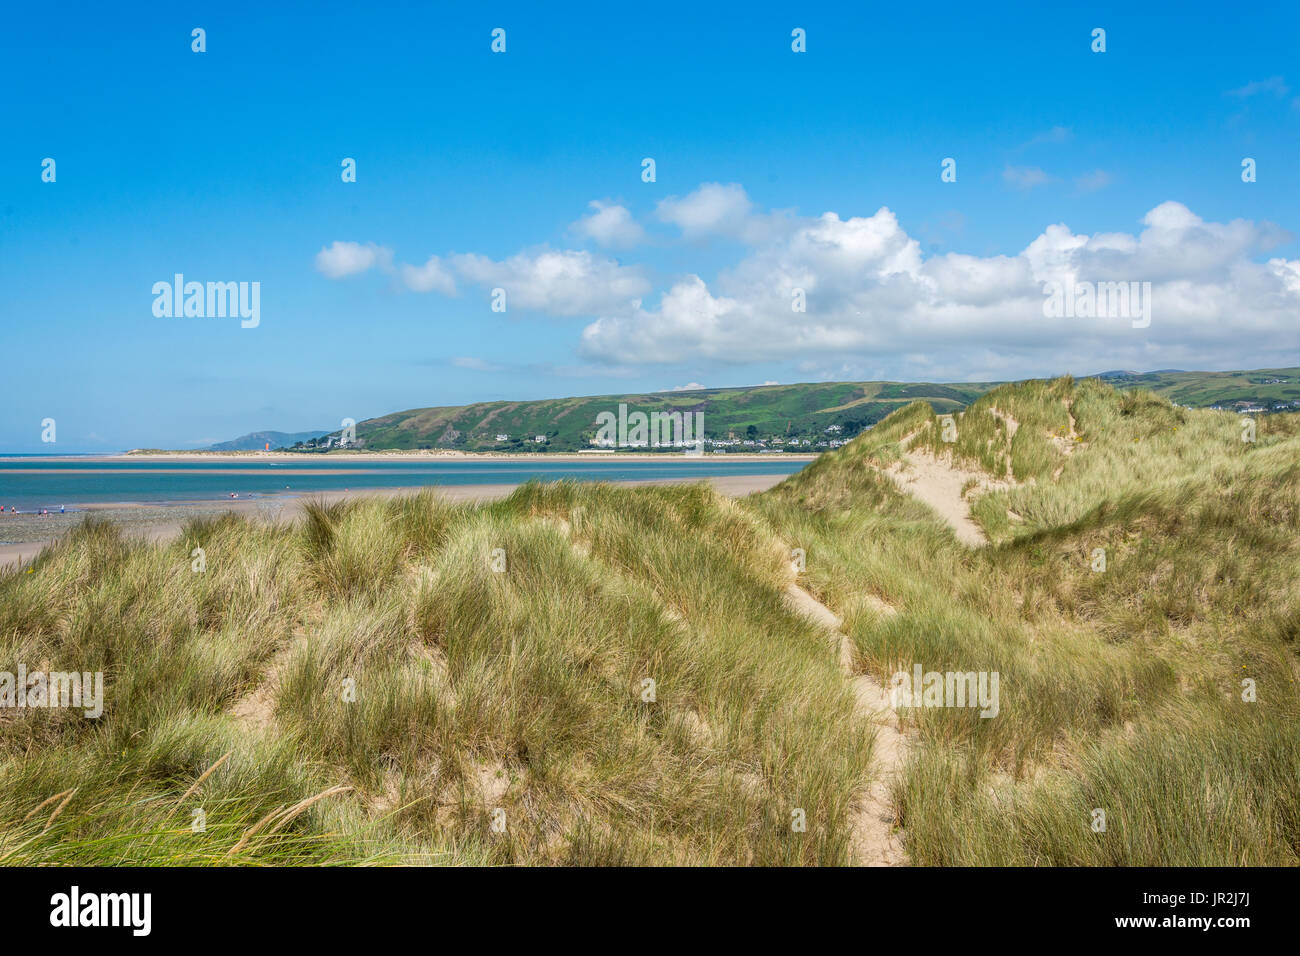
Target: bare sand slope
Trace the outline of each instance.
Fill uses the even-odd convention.
[[[333,490],[300,497],[268,497],[158,506],[143,506],[132,503],[99,504],[88,506],[77,514],[44,517],[23,515],[3,520],[18,522],[44,522],[49,532],[40,526],[24,525],[23,530],[32,540],[14,544],[0,544],[0,569],[32,560],[62,532],[89,513],[117,522],[133,534],[150,541],[165,541],[176,537],[188,519],[228,511],[253,516],[261,515],[290,521],[301,515],[304,503],[309,500],[323,500],[328,503],[352,497],[392,496],[419,492],[420,486],[378,489]],[[723,494],[736,498],[765,490],[781,482],[787,474],[660,479],[618,482],[626,486],[667,485],[707,481]],[[505,498],[518,484],[486,484],[482,485],[430,485],[446,500],[459,503],[485,502]],[[7,527],[0,524],[0,538]]]
[[[971,547],[979,547],[987,542],[983,530],[970,518],[970,505],[963,493],[963,488],[973,480],[982,491],[1006,486],[1005,482],[992,481],[987,474],[955,465],[951,460],[938,458],[926,452],[905,451],[901,462],[892,465],[885,471],[903,491],[929,506],[952,526],[959,541]]]

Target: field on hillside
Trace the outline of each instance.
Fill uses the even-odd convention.
[[[1231,414],[1176,408],[1154,394],[1065,379],[993,388],[949,420],[917,400],[765,494],[733,501],[702,485],[629,489],[603,485],[531,484],[495,504],[450,507],[432,494],[313,507],[298,525],[229,517],[192,524],[172,543],[127,542],[113,526],[88,522],[21,572],[0,575],[0,669],[103,671],[106,706],[97,721],[69,709],[0,710],[0,862],[11,864],[515,863],[536,864],[1294,865],[1300,861],[1300,665],[1300,415],[1268,416],[1251,429]],[[882,694],[915,670],[998,676],[995,714],[966,705],[881,707]],[[954,534],[955,513],[980,541],[970,547]]]

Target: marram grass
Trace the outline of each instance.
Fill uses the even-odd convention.
[[[0,575],[0,669],[103,671],[105,712],[97,721],[68,710],[0,710],[0,863],[7,865],[640,865],[833,865],[850,863],[855,805],[875,772],[871,736],[827,636],[784,603],[791,548],[805,550],[803,585],[843,619],[855,669],[886,684],[897,670],[998,671],[1002,696],[997,718],[945,707],[903,712],[912,754],[891,781],[907,857],[914,865],[1296,864],[1300,849],[1300,707],[1296,642],[1300,624],[1300,427],[1292,415],[1263,419],[1249,443],[1236,416],[1179,409],[1153,396],[1064,379],[995,388],[957,416],[954,442],[929,406],[915,402],[766,494],[734,502],[701,485],[629,489],[604,485],[528,484],[496,504],[451,507],[432,493],[311,506],[296,525],[229,517],[193,523],[168,544],[126,540],[114,526],[87,521],[23,572]],[[905,452],[936,453],[1000,480],[1002,491],[965,490],[990,544],[967,549],[932,511],[903,494],[882,471]],[[790,826],[796,808],[809,822],[803,833]]]

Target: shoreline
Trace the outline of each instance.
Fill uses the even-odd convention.
[[[44,516],[26,513],[0,519],[0,543],[15,532],[29,539],[0,544],[0,573],[29,561],[87,517],[94,516],[110,520],[131,536],[153,542],[170,540],[180,534],[186,520],[232,512],[249,517],[262,516],[271,521],[293,521],[300,517],[308,500],[330,503],[353,497],[390,497],[413,494],[432,488],[446,501],[457,504],[485,503],[506,497],[524,482],[511,483],[464,485],[430,485],[314,491],[296,495],[268,495],[249,498],[151,504],[136,502],[102,502],[84,505],[74,512]],[[767,490],[791,476],[785,473],[773,474],[623,480],[611,483],[627,487],[685,484],[707,481],[725,496],[738,497]]]

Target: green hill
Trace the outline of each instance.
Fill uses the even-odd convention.
[[[1243,402],[1271,411],[1300,410],[1300,368],[1286,368],[1215,372],[1166,370],[1146,373],[1126,372],[1105,373],[1099,377],[1117,389],[1147,388],[1177,404],[1192,408],[1222,407],[1229,410],[1237,403]]]
[[[926,401],[936,413],[947,413],[966,406],[999,383],[952,383],[836,382],[705,389],[686,391],[576,397],[529,401],[502,401],[404,410],[360,422],[356,428],[359,447],[369,450],[455,449],[469,451],[529,451],[572,452],[590,447],[600,412],[616,412],[625,403],[629,411],[702,413],[706,442],[734,442],[712,450],[753,451],[761,449],[744,441],[763,442],[766,446],[812,452],[824,451],[862,432],[914,400]],[[1300,368],[1216,372],[1167,370],[1146,373],[1114,371],[1095,376],[1118,390],[1147,389],[1177,404],[1192,408],[1221,407],[1231,411],[1238,402],[1272,411],[1300,408]],[[338,431],[301,442],[301,451],[325,450],[327,440],[339,438]]]
[[[737,440],[799,439],[805,451],[825,450],[832,440],[850,438],[911,401],[924,400],[941,413],[963,407],[992,385],[985,383],[948,384],[871,382],[798,384],[565,398],[539,401],[499,402],[405,410],[358,423],[357,443],[368,450],[450,448],[472,451],[539,451],[536,436],[545,436],[547,452],[575,451],[590,447],[600,412],[617,413],[619,404],[627,404],[629,411],[702,413],[707,441]],[[741,444],[732,450],[754,450]],[[829,433],[825,429],[838,425],[840,430]]]

